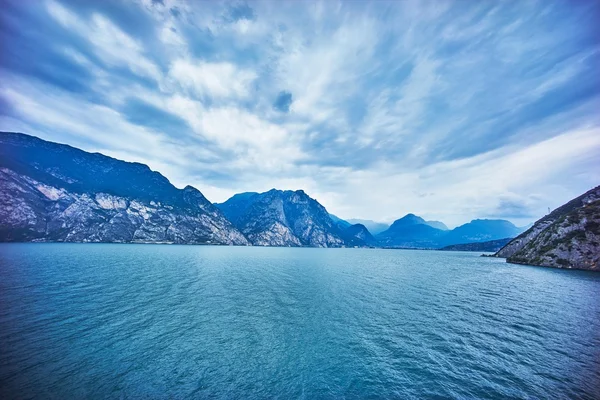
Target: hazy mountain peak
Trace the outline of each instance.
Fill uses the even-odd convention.
[[[360,219],[349,219],[345,221],[350,225],[353,224],[362,224],[368,229],[371,234],[376,235],[388,229],[390,225],[386,223],[378,222],[370,220]]]
[[[405,226],[417,224],[425,224],[425,220],[422,218],[411,213],[410,213],[408,214],[407,214],[401,218],[393,222],[392,227]]]

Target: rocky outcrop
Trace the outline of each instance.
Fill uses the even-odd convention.
[[[31,136],[15,133],[0,133],[0,241],[124,242],[248,245],[248,241],[201,192],[190,186],[178,190],[165,177],[142,164],[125,162],[102,155],[89,153],[65,145],[48,142]]]
[[[561,268],[569,268],[600,271],[600,185],[565,204],[539,220],[530,228],[522,234],[518,236],[497,252],[495,256],[507,258],[507,262]]]
[[[252,244],[263,246],[285,246],[340,247],[347,245],[340,229],[332,220],[324,207],[301,190],[293,191],[284,191],[273,189],[264,193],[239,194],[234,196],[223,204],[216,204],[240,231],[245,235]]]

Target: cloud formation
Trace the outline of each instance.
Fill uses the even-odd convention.
[[[27,3],[8,0],[0,12],[0,129],[27,133],[132,161],[145,162],[179,186],[195,185],[212,201],[222,201],[236,192],[302,188],[338,216],[390,221],[410,212],[456,225],[477,217],[506,218],[518,224],[527,223],[600,182],[600,54],[597,3],[560,1],[484,2],[439,1],[375,2],[194,2],[178,0],[88,1],[42,0],[34,7]]]

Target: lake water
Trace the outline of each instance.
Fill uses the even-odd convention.
[[[93,244],[0,244],[0,398],[278,398],[514,398],[591,399],[600,396],[600,274],[506,264],[503,259],[483,258],[474,253],[370,249],[332,249]]]

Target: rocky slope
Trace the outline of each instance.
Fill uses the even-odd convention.
[[[178,190],[165,177],[142,164],[125,162],[96,153],[92,154],[69,146],[45,141],[28,135],[2,132],[0,136],[0,241],[128,242],[204,243],[246,245],[248,241],[202,193],[190,186]]]
[[[378,242],[376,240],[365,226],[361,224],[355,224],[347,227],[343,229],[342,234],[344,239],[348,244],[352,246],[367,247],[374,247],[378,246]]]
[[[334,223],[336,225],[341,229],[343,230],[351,226],[352,224],[340,218],[333,214],[329,214],[330,217]]]
[[[600,185],[565,204],[539,220],[529,229],[517,237],[497,252],[495,256],[507,258],[507,262],[563,268],[570,268],[600,271]]]
[[[284,191],[273,189],[268,192],[236,195],[225,202],[217,205],[232,222],[248,239],[253,245],[268,246],[291,246],[338,247],[346,246],[342,231],[334,222],[324,207],[301,190],[293,191]]]

